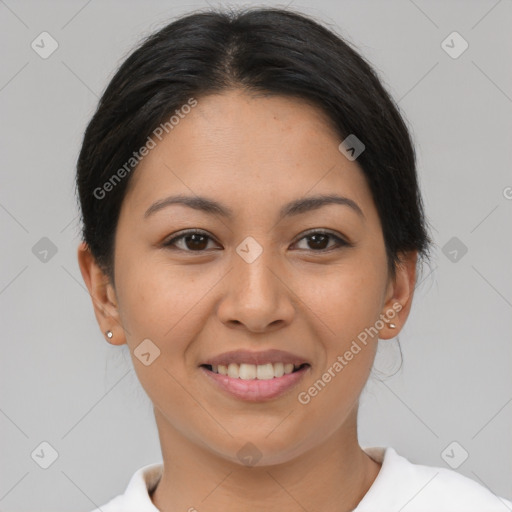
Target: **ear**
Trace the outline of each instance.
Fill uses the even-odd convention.
[[[104,336],[107,331],[112,331],[113,337],[107,341],[115,345],[121,345],[126,343],[125,333],[120,321],[117,297],[113,286],[109,278],[99,266],[96,261],[85,242],[81,242],[77,250],[78,261],[81,273],[92,300],[95,315],[99,326]]]
[[[407,251],[399,254],[400,261],[396,266],[395,276],[390,278],[386,293],[385,302],[381,317],[384,321],[384,327],[379,331],[379,339],[390,339],[397,336],[403,327],[408,317],[411,308],[416,282],[416,267],[418,256],[418,251]],[[390,327],[390,324],[394,324],[395,328]]]

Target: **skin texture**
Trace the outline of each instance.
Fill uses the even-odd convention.
[[[364,454],[357,441],[357,412],[359,396],[369,376],[379,339],[396,337],[408,317],[414,289],[417,252],[406,253],[394,279],[389,276],[381,224],[366,180],[356,161],[350,161],[337,149],[341,141],[319,109],[297,98],[252,96],[237,89],[198,98],[198,104],[143,160],[133,175],[121,212],[115,240],[115,287],[102,272],[83,243],[78,247],[78,259],[102,332],[113,331],[112,344],[128,344],[139,380],[152,401],[164,459],[164,474],[152,498],[159,510],[244,511],[350,511],[358,504],[375,479],[381,466]],[[209,358],[236,349],[263,351],[275,347],[301,356],[312,365],[296,388],[274,399],[255,403],[236,399],[213,387],[198,366]],[[353,340],[397,303],[403,308],[393,319],[396,329],[385,325],[306,406],[298,402],[297,393],[308,389],[350,346]],[[144,213],[155,201],[176,194],[207,196],[234,210],[233,220],[178,205],[169,206],[145,218]],[[336,193],[357,202],[364,216],[345,205],[330,205],[278,221],[277,214],[284,203],[307,196]],[[206,231],[209,237],[202,245],[181,239],[173,249],[162,244],[189,227]],[[132,352],[147,337],[162,351],[152,364],[145,366]],[[248,235],[254,238],[264,251],[254,262],[248,264],[235,250]],[[336,240],[328,237],[322,245],[312,243],[303,233],[314,228],[328,230],[353,244],[336,248]],[[244,465],[236,453],[250,441],[262,456],[254,467]]]

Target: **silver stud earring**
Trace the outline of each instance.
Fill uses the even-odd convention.
[[[105,333],[107,337],[107,338],[111,339],[113,336],[113,335],[112,331],[109,330],[105,332]]]
[[[396,328],[396,325],[393,323],[389,323],[389,328],[394,329]]]

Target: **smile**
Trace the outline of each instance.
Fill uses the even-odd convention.
[[[290,363],[277,362],[257,365],[246,363],[239,364],[235,363],[231,363],[228,365],[201,365],[213,373],[230,377],[234,379],[251,380],[268,380],[281,377],[298,371],[304,367],[309,365],[305,363],[298,365]]]
[[[296,367],[290,363],[284,365],[280,363],[258,365],[230,363],[227,367],[220,365],[223,372],[225,367],[228,374],[221,374],[218,367],[216,372],[211,365],[202,365],[198,368],[214,389],[219,391],[223,394],[235,399],[248,402],[263,402],[281,397],[288,393],[297,386],[311,368],[309,364],[305,363]]]

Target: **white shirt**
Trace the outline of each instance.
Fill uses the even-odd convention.
[[[363,449],[368,455],[382,466],[373,484],[353,512],[512,512],[512,501],[497,496],[480,484],[452,470],[411,463],[390,447],[370,447]],[[164,466],[160,463],[143,466],[134,473],[124,493],[114,498],[106,504],[91,512],[160,512],[152,503],[149,493],[158,484]]]

